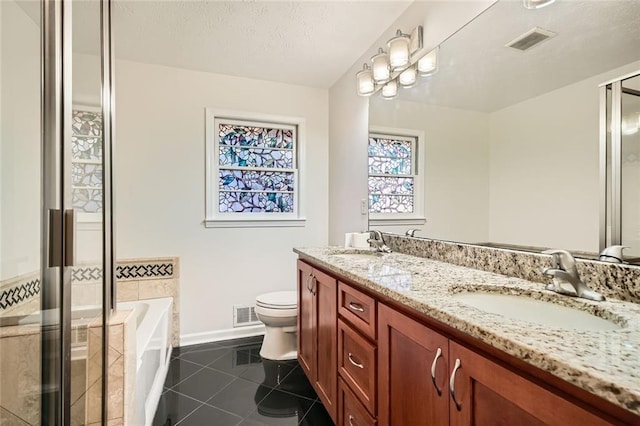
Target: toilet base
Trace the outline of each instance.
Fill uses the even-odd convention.
[[[297,330],[295,326],[289,327],[275,327],[265,326],[266,331],[260,352],[260,356],[265,359],[281,361],[284,360],[292,360],[297,358]]]

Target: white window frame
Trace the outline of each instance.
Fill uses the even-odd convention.
[[[422,225],[426,223],[426,219],[424,215],[424,181],[425,177],[424,170],[424,132],[419,130],[402,128],[374,126],[371,126],[369,130],[369,136],[379,137],[392,139],[397,138],[411,141],[412,145],[412,175],[406,177],[413,177],[414,181],[414,208],[412,213],[373,213],[369,212],[369,222],[370,226],[411,225]],[[369,174],[367,167],[367,182]],[[367,201],[369,196],[367,187]],[[369,157],[367,150],[367,158]]]
[[[304,197],[303,184],[304,180],[305,138],[306,131],[304,118],[296,117],[205,108],[206,165],[205,178],[205,215],[204,224],[206,228],[270,227],[304,227],[306,220],[303,213]],[[294,156],[294,213],[253,213],[249,212],[231,213],[219,213],[219,157],[217,124],[219,121],[231,123],[238,122],[242,125],[269,126],[275,126],[295,129],[294,146],[293,150]]]

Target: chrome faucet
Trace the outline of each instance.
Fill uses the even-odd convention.
[[[392,250],[385,244],[382,234],[379,230],[370,230],[370,237],[368,241],[372,247],[376,248],[377,252],[391,253]]]
[[[552,255],[552,268],[544,268],[541,272],[545,275],[553,278],[553,283],[546,286],[546,289],[565,295],[575,296],[596,301],[601,301],[605,300],[604,296],[590,289],[580,278],[576,266],[575,260],[571,253],[565,250],[547,250],[542,252],[542,254]],[[565,283],[570,284],[575,291],[575,294],[561,286]]]
[[[419,229],[410,229],[406,231],[405,236],[412,237],[414,237],[416,232],[418,232],[421,230]]]
[[[620,245],[613,245],[608,247],[607,247],[601,251],[599,256],[599,260],[614,263],[626,263],[624,260],[623,250],[628,247]]]

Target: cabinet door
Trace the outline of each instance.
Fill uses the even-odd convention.
[[[312,292],[314,296],[317,310],[315,317],[317,337],[317,359],[316,388],[325,408],[335,422],[337,418],[337,281],[328,275],[314,269],[313,274],[315,278]]]
[[[378,315],[378,349],[379,353],[378,410],[378,418],[380,426],[391,425],[447,425],[449,421],[449,407],[447,379],[448,375],[448,339],[427,327],[384,305],[379,304]]]
[[[591,413],[542,387],[464,347],[450,341],[450,365],[455,371],[452,378],[453,385],[451,395],[450,411],[451,425],[517,425],[521,426],[546,425],[604,425],[609,423]]]
[[[297,336],[298,358],[300,364],[307,377],[311,379],[315,377],[315,370],[316,342],[314,314],[315,310],[314,304],[315,300],[312,291],[311,287],[313,276],[313,269],[307,264],[299,260],[297,261],[298,270],[298,275],[297,279],[298,283],[298,332]]]

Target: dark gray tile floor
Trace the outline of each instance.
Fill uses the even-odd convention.
[[[296,361],[277,362],[261,359],[259,353],[263,336],[251,338],[232,340],[178,348],[174,348],[172,358],[164,388],[154,420],[154,426],[239,425],[245,426],[264,425],[282,426],[287,425],[329,426],[334,424]]]

